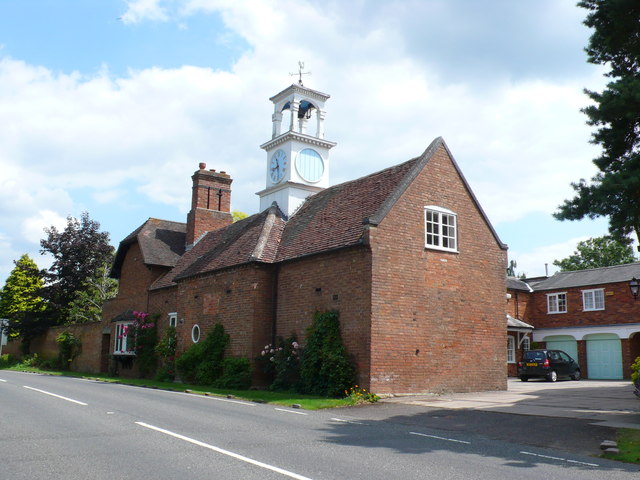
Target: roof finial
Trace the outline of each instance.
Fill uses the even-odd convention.
[[[302,75],[309,75],[312,73],[310,72],[303,72],[304,66],[304,62],[299,60],[298,64],[299,68],[299,72],[297,73],[290,73],[291,76],[299,75],[299,82],[298,82],[300,86],[303,86],[302,77]]]

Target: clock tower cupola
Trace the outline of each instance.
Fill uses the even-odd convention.
[[[272,139],[260,146],[266,151],[267,157],[266,188],[257,193],[260,197],[260,211],[267,209],[275,201],[286,216],[291,216],[307,197],[329,186],[329,150],[337,144],[324,139],[325,102],[329,95],[304,87],[301,80],[297,84],[293,84],[269,99],[274,103],[274,112],[272,116]]]

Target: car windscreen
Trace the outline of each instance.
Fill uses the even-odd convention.
[[[528,351],[524,353],[523,357],[525,361],[533,361],[540,362],[544,361],[545,357],[545,353],[540,351]]]

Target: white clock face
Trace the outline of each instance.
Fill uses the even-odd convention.
[[[316,182],[320,180],[324,172],[324,163],[322,158],[319,153],[312,149],[307,148],[299,152],[296,159],[296,169],[301,177],[308,182]]]
[[[272,155],[269,167],[271,180],[275,183],[280,182],[284,176],[285,171],[287,166],[287,157],[286,153],[282,150],[278,150]]]

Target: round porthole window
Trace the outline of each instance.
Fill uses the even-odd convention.
[[[199,342],[201,333],[199,325],[198,326],[197,324],[192,327],[192,333],[191,331],[192,339],[193,343],[197,343]]]

